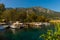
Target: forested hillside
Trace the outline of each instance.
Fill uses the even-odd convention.
[[[0,4],[0,20],[1,22],[4,18],[6,21],[14,21],[27,22],[47,22],[51,19],[60,19],[60,12],[56,12],[45,8],[39,7],[26,8],[5,8],[5,5],[4,4]]]

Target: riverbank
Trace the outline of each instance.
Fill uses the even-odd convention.
[[[26,28],[30,27],[35,28],[40,28],[40,26],[47,26],[51,24],[48,22],[33,22],[25,23],[21,23],[18,21],[8,24],[9,23],[0,23],[0,25],[1,25],[5,28],[9,28],[7,27],[14,28]]]

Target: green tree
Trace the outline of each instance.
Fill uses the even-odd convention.
[[[11,20],[11,14],[10,10],[6,10],[2,13],[1,17],[2,16],[1,18],[7,20]]]
[[[37,17],[35,13],[29,13],[26,19],[25,18],[25,22],[35,22]]]
[[[22,12],[17,13],[18,19],[19,20],[22,22],[24,22],[24,21],[27,17],[27,13],[24,11],[20,11]]]
[[[37,17],[36,21],[39,22],[49,22],[50,19],[46,18],[48,17],[42,16],[37,16]]]
[[[0,4],[0,11],[4,11],[5,9],[5,5],[4,4]]]
[[[16,21],[16,17],[17,19],[16,14],[17,14],[16,9],[11,9],[10,12],[11,15],[10,16],[12,21]]]
[[[2,18],[1,17],[2,13],[5,9],[5,5],[4,4],[0,4],[0,21]]]

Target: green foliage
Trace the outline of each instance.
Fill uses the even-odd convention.
[[[11,20],[11,14],[10,10],[5,10],[2,14],[2,19]]]
[[[49,22],[50,19],[49,19],[42,15],[43,16],[38,16],[36,20],[38,22]]]
[[[12,9],[14,8],[10,9],[6,9],[5,11],[5,7],[4,4],[0,4],[0,19],[5,19],[7,22],[7,20],[10,21],[14,21],[27,22],[48,22],[50,20],[45,16],[46,14],[47,13],[43,14],[42,12],[38,12],[37,10],[37,12],[32,9],[33,8],[29,8],[23,9],[25,8],[18,9],[20,8],[16,9],[18,8]],[[26,12],[27,11],[29,12]],[[38,13],[38,14],[37,15],[37,13]],[[40,14],[41,14],[41,15],[40,16]]]
[[[4,4],[0,4],[0,11],[4,11],[5,9],[5,8]]]
[[[43,34],[39,37],[42,38],[45,40],[60,40],[60,23],[54,23],[55,27],[55,31],[53,33],[53,30],[47,30],[47,33],[45,34]]]

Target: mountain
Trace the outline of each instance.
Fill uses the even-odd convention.
[[[60,19],[60,12],[58,12],[48,9],[40,7],[33,7],[31,8],[16,8],[17,11],[28,11],[28,13],[32,13],[33,11],[36,15],[40,15],[41,16],[42,15],[48,17],[46,18],[56,19]]]
[[[4,4],[0,4],[0,9],[1,13],[6,10],[10,10],[15,9],[17,13],[18,12],[24,12],[33,13],[34,12],[38,17],[38,15],[41,16],[42,15],[48,18],[53,19],[60,19],[60,12],[58,12],[48,9],[40,7],[36,7],[26,8],[5,8],[5,5]]]

